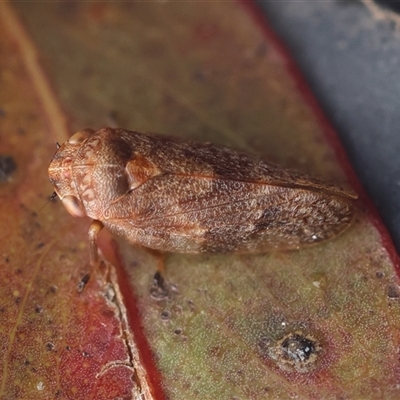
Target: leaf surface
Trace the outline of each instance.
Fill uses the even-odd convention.
[[[331,129],[313,103],[278,44],[247,6],[237,2],[157,3],[84,3],[58,2],[50,3],[15,3],[0,7],[1,19],[16,16],[13,24],[0,24],[0,60],[2,87],[0,94],[0,146],[2,159],[12,157],[17,168],[0,184],[0,211],[0,276],[3,284],[0,290],[2,379],[0,394],[3,398],[134,398],[142,393],[145,398],[196,399],[278,399],[398,398],[399,291],[394,252],[362,192],[355,223],[343,234],[328,242],[302,250],[255,255],[232,255],[196,256],[168,254],[166,260],[169,295],[158,302],[149,294],[158,260],[150,253],[121,242],[117,250],[108,236],[103,235],[100,246],[111,262],[92,272],[88,265],[87,232],[89,221],[70,218],[60,203],[50,204],[38,212],[52,190],[45,171],[54,151],[53,137],[62,143],[69,134],[86,127],[96,129],[108,125],[173,135],[229,145],[261,155],[267,159],[345,185],[357,186],[332,135]],[[86,272],[93,274],[82,292],[77,289]]]

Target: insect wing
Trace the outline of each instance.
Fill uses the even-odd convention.
[[[163,250],[186,252],[260,252],[275,249],[290,249],[328,239],[343,230],[352,218],[353,209],[348,199],[327,194],[323,192],[268,184],[237,181],[231,179],[165,174],[151,179],[127,194],[118,206],[124,208],[125,220],[111,219],[104,223],[112,228],[124,222],[128,240],[146,246]]]

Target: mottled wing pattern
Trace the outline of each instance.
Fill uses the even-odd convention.
[[[353,216],[352,193],[298,173],[283,169],[227,148],[123,131],[119,131],[118,138],[133,150],[126,167],[127,178],[132,184],[128,193],[109,205],[102,221],[109,229],[125,237],[131,242],[162,250],[184,252],[261,252],[273,249],[291,249],[325,240],[341,232],[350,222]]]

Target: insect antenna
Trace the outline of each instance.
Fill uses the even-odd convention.
[[[55,192],[53,192],[46,203],[42,206],[38,212],[39,213],[52,201],[58,197],[57,193]]]
[[[54,191],[51,195],[48,201],[49,202],[50,202],[57,198],[58,196],[56,192]]]

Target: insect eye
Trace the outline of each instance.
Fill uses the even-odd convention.
[[[83,205],[77,197],[70,195],[62,198],[62,202],[64,206],[71,215],[75,217],[81,217],[86,216],[86,212],[84,207]]]
[[[70,137],[68,141],[71,144],[78,144],[82,142],[89,137],[94,133],[94,130],[90,129],[85,129],[77,132]]]

